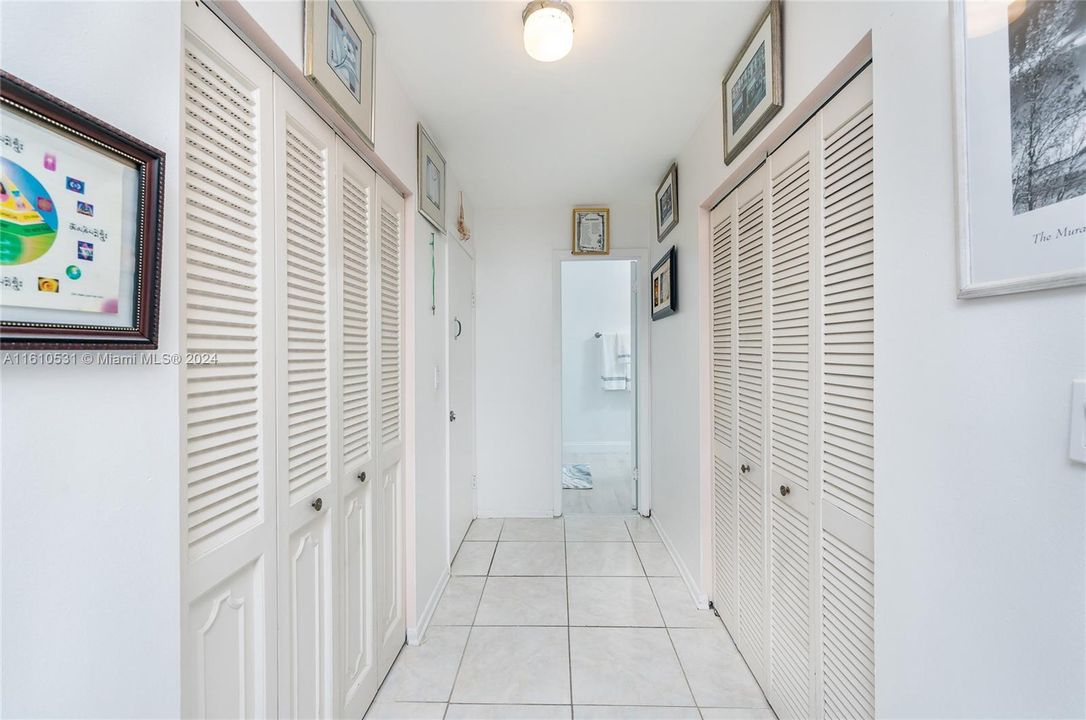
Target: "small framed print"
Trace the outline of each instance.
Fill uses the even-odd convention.
[[[658,320],[676,313],[678,309],[677,254],[676,246],[672,246],[668,251],[653,268],[651,274],[651,296],[652,300],[651,315],[653,321]]]
[[[0,71],[0,344],[5,349],[156,349],[157,345],[164,169],[165,154],[5,72]]]
[[[678,223],[678,198],[677,165],[673,163],[657,189],[655,199],[657,234],[657,239],[660,243]]]
[[[609,255],[610,249],[609,210],[605,208],[575,208],[572,213],[572,255]]]
[[[780,0],[770,0],[769,6],[761,18],[722,82],[725,163],[729,165],[783,107],[782,29]]]
[[[368,146],[373,147],[375,92],[375,32],[357,0],[305,0],[305,75],[359,132]]]
[[[446,192],[446,161],[420,122],[417,127],[418,169],[417,206],[419,211],[441,234],[446,232],[445,196]]]

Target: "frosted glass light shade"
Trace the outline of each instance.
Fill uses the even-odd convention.
[[[524,47],[529,56],[541,62],[551,62],[559,60],[570,52],[573,42],[573,19],[572,10],[567,3],[544,0],[537,0],[526,7],[523,15],[524,27]]]

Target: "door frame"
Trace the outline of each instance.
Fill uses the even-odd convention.
[[[636,347],[634,351],[636,376],[634,380],[637,398],[634,421],[637,431],[637,466],[639,473],[637,485],[637,513],[646,518],[651,514],[651,412],[650,379],[650,299],[648,291],[649,251],[645,249],[614,249],[606,256],[572,256],[566,248],[552,252],[553,321],[552,352],[552,397],[557,398],[553,419],[552,448],[553,516],[562,515],[562,365],[562,296],[561,267],[564,262],[595,262],[621,260],[633,260],[637,269],[635,281],[632,285],[633,301],[637,309]]]
[[[472,300],[470,321],[473,333],[477,331],[475,295],[477,290],[477,272],[475,255],[465,242],[455,241],[455,236],[449,234],[445,249],[445,265],[444,312],[445,316],[444,355],[444,415],[454,410],[452,406],[452,348],[454,340],[451,333],[454,316],[452,305],[452,257],[455,252],[461,252],[466,256],[472,267],[470,280]],[[473,478],[471,493],[472,499],[472,519],[478,517],[478,492],[476,482],[478,465],[477,448],[477,424],[476,420],[478,404],[477,344],[473,341],[470,347],[472,378],[472,424],[471,470]],[[453,547],[451,534],[452,528],[452,484],[453,480],[452,453],[452,421],[446,424],[446,472],[445,483],[446,525],[445,532],[446,554],[450,566],[459,546]]]

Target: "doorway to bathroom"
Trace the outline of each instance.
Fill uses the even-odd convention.
[[[639,421],[639,410],[648,393],[642,393],[641,381],[648,376],[641,360],[647,355],[647,328],[641,327],[646,310],[640,307],[639,279],[645,263],[636,254],[587,260],[564,258],[558,264],[560,311],[560,447],[556,448],[558,484],[555,510],[562,514],[630,515],[639,511],[648,515],[647,493],[642,492],[645,443]]]

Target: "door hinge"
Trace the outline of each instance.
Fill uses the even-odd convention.
[[[472,489],[476,489],[477,487],[477,475],[473,473],[472,478]]]
[[[633,478],[636,482],[640,480],[640,475],[639,468],[634,468],[633,471]]]
[[[476,307],[476,302],[477,302],[476,298],[476,294],[473,292],[471,295],[471,305],[473,308]]]

